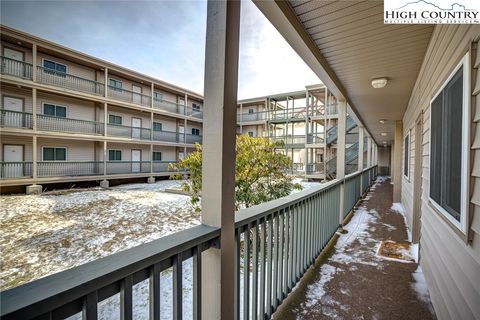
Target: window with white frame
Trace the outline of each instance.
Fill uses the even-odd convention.
[[[67,70],[67,66],[63,64],[55,62],[50,60],[44,59],[43,62],[43,67],[46,72],[52,73],[59,76],[66,77]]]
[[[409,178],[410,156],[410,130],[406,136],[405,135],[404,142],[404,172],[403,172],[405,177],[408,179]]]
[[[122,151],[120,150],[114,150],[110,149],[108,153],[109,157],[109,161],[121,161],[122,159]]]
[[[43,114],[46,115],[55,117],[59,117],[66,118],[67,114],[67,109],[65,106],[61,106],[47,103],[44,103],[43,106]]]
[[[122,125],[122,116],[119,116],[110,114],[109,117],[109,124],[118,125]]]
[[[452,72],[449,77],[431,101],[431,118],[430,183],[429,196],[432,204],[445,218],[466,234],[467,216],[467,203],[466,199],[467,187],[467,162],[469,115],[469,85],[470,66],[468,53]]]
[[[42,157],[43,161],[66,161],[67,153],[67,151],[65,147],[43,147],[42,150]]]

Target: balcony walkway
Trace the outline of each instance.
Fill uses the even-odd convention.
[[[319,259],[306,273],[297,286],[273,315],[273,319],[424,319],[435,319],[422,274],[417,271],[418,263],[406,263],[386,259],[377,256],[376,252],[380,241],[385,240],[401,241],[409,239],[403,216],[392,208],[392,186],[389,179],[379,177],[355,213],[352,219],[344,228],[349,232],[339,237],[334,249]]]

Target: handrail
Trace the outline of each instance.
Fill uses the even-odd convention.
[[[171,266],[171,261],[165,261],[198,246],[201,252],[211,247],[220,234],[220,228],[203,225],[199,225],[132,248],[111,255],[31,282],[2,292],[1,307],[1,313],[2,319],[24,319],[36,317],[62,306],[67,302],[74,301],[93,292],[114,284],[131,275],[164,261],[167,262],[160,267],[159,273]],[[113,285],[113,290],[104,295],[102,301],[118,292]],[[137,283],[145,279],[141,277],[135,279]],[[183,257],[188,258],[188,254]]]
[[[32,64],[26,62],[13,59],[2,56],[0,56],[0,73],[14,76],[22,78],[32,80]]]
[[[80,77],[72,74],[60,72],[47,68],[41,66],[37,66],[37,82],[43,83],[50,84],[68,89],[79,91],[101,96],[104,94],[104,84],[96,81]]]

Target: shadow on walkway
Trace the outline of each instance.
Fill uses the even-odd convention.
[[[390,319],[436,319],[433,310],[422,273],[417,263],[388,260],[376,255],[380,241],[386,240],[401,241],[409,240],[403,215],[392,207],[392,186],[387,178],[379,177],[355,212],[352,219],[345,227],[348,232],[340,236],[333,250],[317,261],[309,270],[273,316],[273,319]]]

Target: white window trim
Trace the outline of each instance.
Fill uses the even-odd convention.
[[[408,141],[409,145],[404,147],[403,161],[404,169],[402,173],[405,179],[410,182],[410,169],[411,149],[411,130],[408,130],[408,133],[404,136],[403,141],[408,137]],[[405,164],[405,153],[407,150],[408,147],[408,153],[407,164]],[[405,175],[405,166],[408,166],[407,173],[407,175]]]
[[[46,69],[51,70],[49,69],[44,67],[44,61],[46,61],[53,62],[53,63],[65,66],[65,74],[68,74],[68,65],[67,65],[63,63],[58,62],[52,59],[46,58],[42,58],[42,63],[41,67],[44,69]],[[55,70],[56,72],[56,69]]]
[[[119,149],[108,149],[107,153],[108,155],[108,160],[106,161],[123,161],[123,150]],[[109,157],[109,152],[111,151],[120,151],[121,155],[121,159],[119,160],[110,160]]]
[[[430,197],[430,184],[428,184],[428,195],[429,203],[453,225],[465,235],[467,235],[468,195],[467,188],[469,183],[467,166],[468,168],[470,126],[469,120],[471,116],[470,105],[471,105],[470,86],[471,71],[470,52],[468,52],[456,66],[442,85],[433,96],[430,102],[430,119],[432,119],[432,104],[435,99],[445,87],[459,69],[463,67],[463,106],[462,129],[462,144],[461,171],[461,194],[460,199],[461,203],[460,212],[460,221],[458,221],[439,204]],[[432,149],[431,136],[430,137],[430,157],[432,153]],[[431,180],[431,170],[429,178]]]
[[[56,107],[64,107],[66,110],[66,118],[69,118],[69,110],[68,106],[56,104],[57,103],[42,102],[42,115],[48,116],[50,115],[46,115],[44,109],[46,104],[53,105]],[[56,115],[53,117],[57,117]]]
[[[68,158],[68,148],[63,146],[42,146],[42,161],[48,161],[61,162],[65,162],[69,161]],[[65,156],[66,154],[65,160],[44,160],[44,148],[53,148],[58,149],[62,148],[65,149]]]

